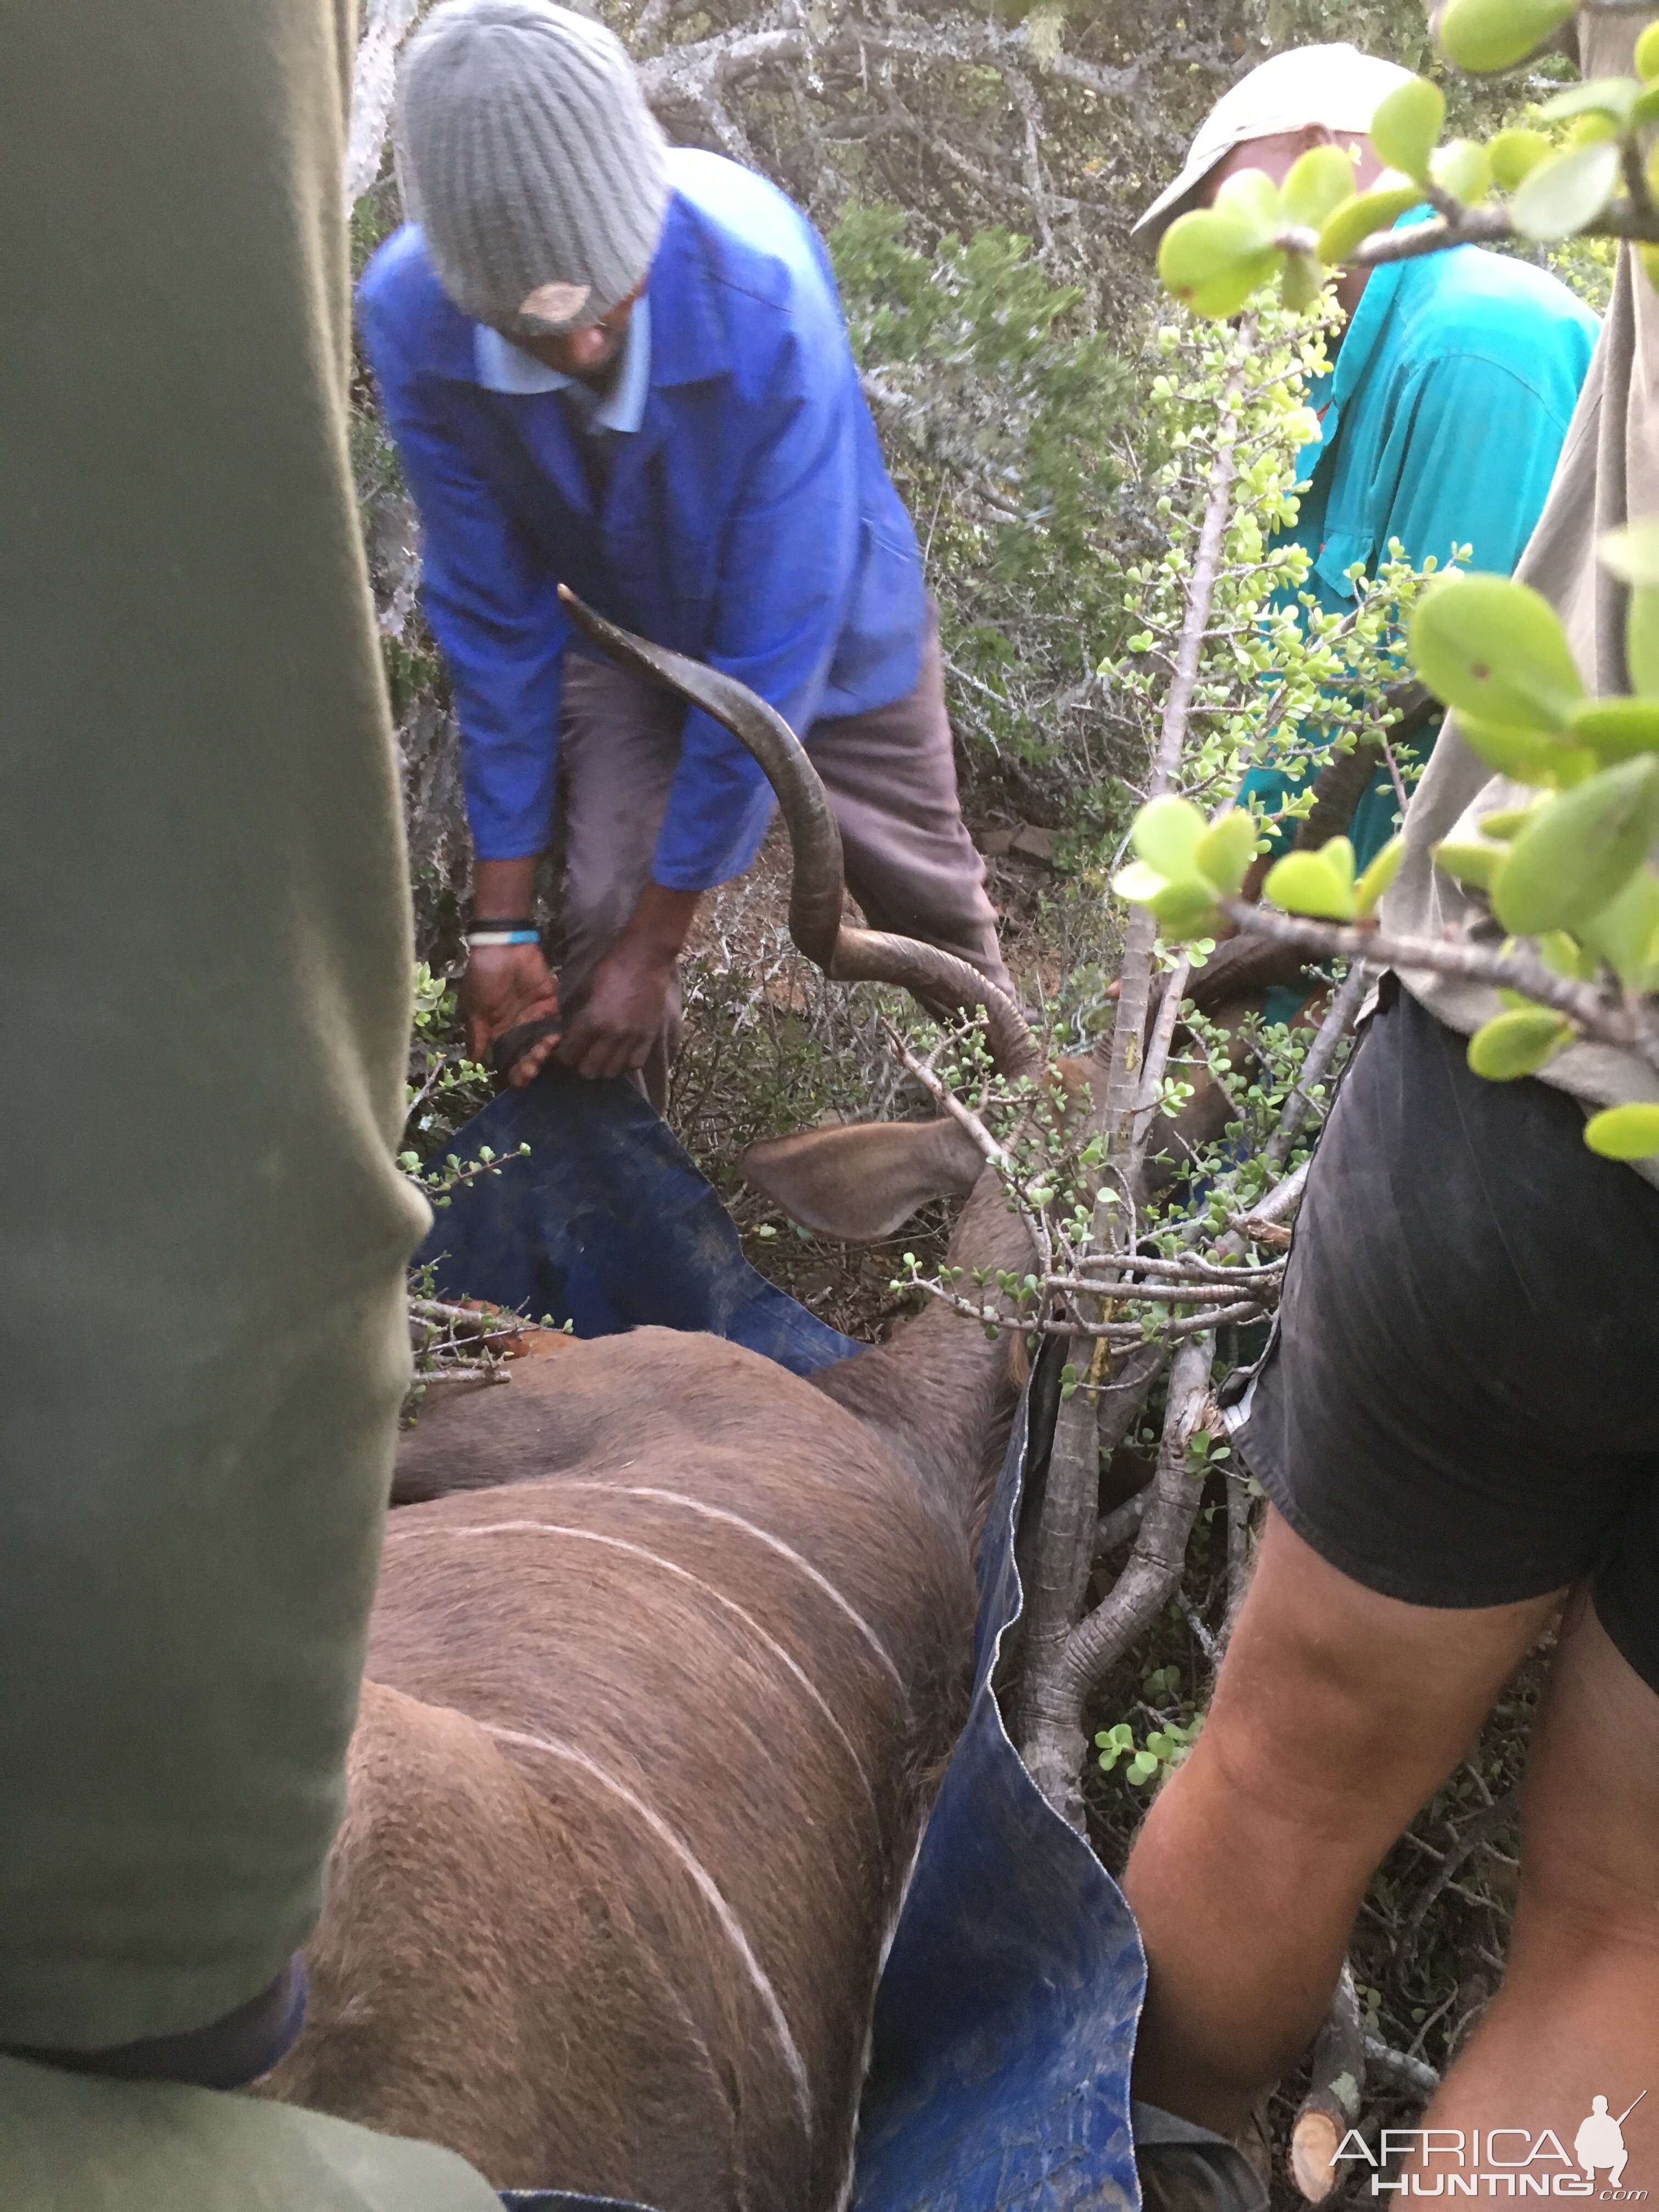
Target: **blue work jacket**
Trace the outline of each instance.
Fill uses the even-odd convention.
[[[1598,320],[1559,280],[1519,259],[1465,247],[1379,266],[1370,275],[1330,371],[1308,394],[1321,422],[1320,441],[1304,451],[1310,471],[1293,537],[1313,557],[1306,589],[1326,611],[1340,613],[1353,603],[1346,570],[1357,561],[1372,574],[1396,538],[1413,566],[1449,563],[1455,545],[1472,547],[1471,569],[1510,574],[1540,514],[1597,336]],[[1398,801],[1385,767],[1361,798],[1350,831],[1361,866],[1386,842],[1395,829]],[[1309,782],[1261,768],[1247,776],[1243,790],[1273,811]],[[1428,218],[1426,209],[1402,217],[1401,228]]]
[[[921,560],[912,526],[887,475],[857,376],[827,255],[811,224],[773,185],[720,157],[678,149],[669,155],[672,197],[648,281],[648,379],[635,428],[607,432],[608,479],[597,500],[565,404],[556,391],[488,389],[481,378],[479,330],[441,290],[418,228],[404,226],[376,252],[358,288],[359,324],[422,526],[423,601],[450,670],[460,726],[469,813],[479,858],[524,858],[547,847],[555,800],[561,660],[574,632],[556,593],[561,581],[616,623],[736,677],[774,706],[804,739],[815,721],[890,703],[915,684],[927,617]],[[716,723],[693,709],[653,860],[653,878],[668,889],[705,890],[750,863],[771,813],[771,794],[750,757]]]

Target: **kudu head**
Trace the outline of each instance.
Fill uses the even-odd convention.
[[[793,853],[788,927],[795,945],[832,981],[879,982],[904,988],[928,1011],[984,1009],[989,1054],[999,1073],[1010,1079],[1042,1073],[1044,1057],[1016,1002],[966,962],[919,940],[854,926],[843,920],[843,867],[840,832],[822,783],[800,743],[781,716],[751,691],[726,675],[650,644],[604,619],[561,586],[561,597],[585,634],[619,664],[701,708],[732,732],[759,763],[776,794]],[[841,1241],[872,1242],[891,1234],[930,1199],[971,1193],[986,1168],[985,1157],[966,1128],[949,1117],[918,1122],[858,1123],[816,1128],[750,1145],[738,1160],[744,1179],[808,1231]],[[1075,1094],[1079,1079],[1068,1068],[1060,1078]]]

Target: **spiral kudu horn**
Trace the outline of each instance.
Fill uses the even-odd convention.
[[[1036,1070],[1042,1058],[1017,1003],[964,960],[916,939],[848,926],[842,918],[843,870],[840,833],[823,786],[799,741],[775,710],[734,678],[641,639],[602,617],[561,585],[559,595],[582,631],[617,663],[699,708],[732,732],[758,763],[776,794],[793,853],[789,930],[794,944],[833,981],[882,982],[906,988],[925,1005],[985,1008],[991,1054],[998,1069],[1010,1077]]]

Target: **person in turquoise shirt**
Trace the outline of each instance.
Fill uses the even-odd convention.
[[[1338,615],[1353,602],[1348,571],[1357,562],[1372,574],[1396,540],[1413,566],[1449,562],[1455,546],[1471,547],[1470,568],[1507,574],[1513,569],[1540,513],[1596,337],[1598,320],[1559,280],[1516,258],[1468,247],[1342,275],[1336,295],[1347,320],[1334,342],[1334,366],[1308,393],[1321,425],[1293,537],[1311,556],[1305,592]],[[1253,167],[1281,180],[1298,157],[1316,144],[1339,143],[1352,152],[1362,188],[1383,167],[1366,134],[1375,108],[1408,72],[1343,46],[1302,48],[1272,58],[1231,88],[1200,129],[1182,175],[1146,211],[1136,230],[1153,237],[1188,207],[1208,204],[1228,175]],[[1362,867],[1399,826],[1398,793],[1385,766],[1360,796],[1348,832]],[[1275,850],[1290,842],[1295,821],[1272,822],[1314,779],[1258,767],[1246,777],[1241,794],[1262,808]],[[1437,725],[1418,740],[1419,762],[1401,764],[1408,784],[1431,747]],[[1401,228],[1425,220],[1426,207],[1401,217]]]

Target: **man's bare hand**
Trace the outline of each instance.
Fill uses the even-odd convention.
[[[525,1024],[557,1016],[560,1008],[556,982],[538,945],[477,947],[472,950],[458,994],[471,1057],[486,1064],[491,1043],[509,1030]],[[538,1039],[516,1061],[507,1078],[513,1087],[521,1088],[533,1079],[559,1043],[556,1035]]]
[[[602,1078],[623,1074],[642,1067],[662,1027],[675,957],[656,946],[624,935],[599,962],[571,1016],[564,1036],[556,1047],[558,1060],[586,1078]]]
[[[586,986],[573,1000],[564,1036],[556,1048],[560,1061],[586,1078],[622,1075],[642,1067],[662,1027],[677,959],[690,931],[700,894],[669,889],[647,882],[621,936],[599,963]]]

